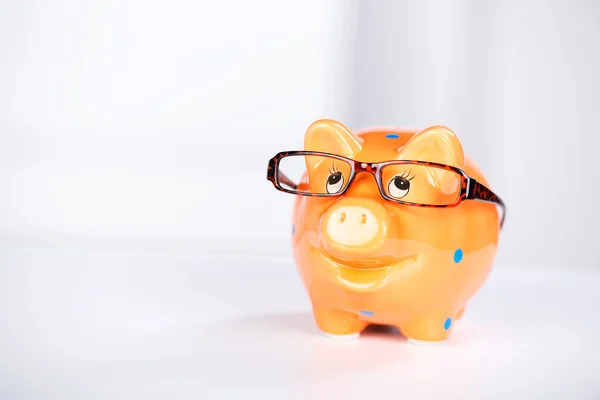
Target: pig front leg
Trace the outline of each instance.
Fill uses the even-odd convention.
[[[449,336],[456,321],[457,313],[437,313],[435,314],[423,315],[411,321],[399,325],[398,327],[401,332],[407,339],[410,343],[423,345],[428,344],[439,344],[445,341]]]
[[[357,338],[360,334],[367,326],[367,322],[359,320],[358,315],[341,310],[330,309],[314,307],[313,310],[314,317],[318,328],[331,338]]]

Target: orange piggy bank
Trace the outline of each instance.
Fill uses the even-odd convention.
[[[491,189],[483,173],[464,153],[457,136],[447,127],[433,126],[421,131],[375,128],[353,133],[341,123],[331,120],[318,120],[309,127],[304,138],[304,150],[280,152],[268,162],[267,178],[279,190],[297,195],[294,204],[292,234],[293,253],[299,274],[310,298],[316,325],[330,337],[357,337],[370,324],[395,325],[410,342],[441,342],[448,338],[469,301],[484,284],[494,263],[500,231],[504,221],[504,203]]]

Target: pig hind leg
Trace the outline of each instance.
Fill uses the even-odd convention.
[[[459,310],[457,313],[456,318],[457,321],[462,319],[462,318],[464,315],[466,309],[466,305],[463,305]]]
[[[436,313],[437,314],[423,315],[416,319],[400,324],[398,327],[402,334],[406,337],[409,342],[417,344],[431,344],[440,343],[448,339],[456,319],[456,314],[452,318],[452,313],[448,314]]]

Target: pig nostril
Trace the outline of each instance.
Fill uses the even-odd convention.
[[[343,223],[346,218],[346,213],[342,212],[340,215],[340,223]]]
[[[366,214],[362,214],[361,217],[361,221],[360,219],[361,224],[365,224],[367,220],[367,218]]]

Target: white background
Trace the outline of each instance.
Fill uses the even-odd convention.
[[[317,118],[335,118],[355,129],[375,125],[395,125],[422,128],[435,124],[446,124],[458,134],[467,152],[479,163],[509,207],[497,262],[600,267],[597,200],[600,171],[596,164],[598,140],[597,114],[600,109],[600,7],[594,2],[549,1],[545,2],[404,2],[308,1],[298,2],[86,1],[64,0],[52,2],[4,0],[0,11],[0,244],[6,246],[57,246],[141,250],[205,251],[209,249],[289,255],[291,196],[276,192],[265,178],[267,160],[279,150],[300,149],[306,127]]]
[[[147,250],[161,248],[190,251],[222,248],[287,253],[291,196],[278,196],[265,178],[268,159],[282,149],[301,147],[305,130],[313,120],[327,116],[347,121],[351,99],[349,90],[352,43],[351,27],[355,9],[343,7],[344,2],[189,2],[105,1],[23,2],[3,3],[0,19],[2,46],[0,72],[1,191],[0,212],[2,243],[13,245],[64,245]]]
[[[0,0],[0,396],[1,400],[272,398],[382,398],[507,399],[560,398],[599,399],[598,307],[600,291],[599,213],[600,3],[589,1],[373,1],[329,0],[282,1]],[[292,196],[277,192],[266,179],[267,160],[281,150],[301,149],[306,128],[318,118],[336,118],[354,130],[379,124],[419,128],[444,123],[457,133],[469,155],[478,162],[509,208],[495,269],[447,343],[438,349],[410,347],[399,335],[366,334],[353,344],[328,341],[315,327],[309,302],[290,257]]]

